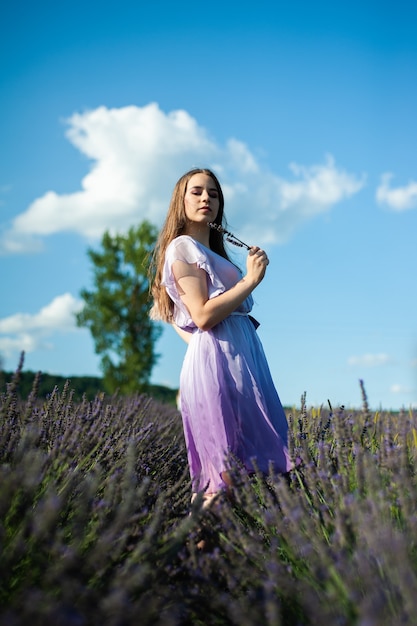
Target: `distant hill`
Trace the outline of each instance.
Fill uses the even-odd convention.
[[[41,398],[46,398],[51,394],[56,386],[61,393],[67,380],[70,380],[70,387],[74,392],[74,400],[80,400],[84,394],[89,400],[94,399],[98,392],[105,392],[102,379],[98,377],[80,376],[65,377],[43,373],[42,372],[38,389],[37,396]],[[146,393],[157,400],[169,404],[176,404],[177,389],[173,389],[160,385],[149,385]],[[21,398],[26,398],[30,393],[32,389],[36,373],[31,371],[21,371],[18,392]],[[6,384],[11,382],[14,372],[0,372],[0,393],[5,391]]]

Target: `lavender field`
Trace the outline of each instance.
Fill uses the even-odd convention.
[[[416,500],[417,412],[370,412],[363,387],[363,410],[355,411],[327,407],[307,409],[304,397],[299,407],[289,412],[291,453],[301,463],[288,477],[245,477],[236,465],[233,470],[236,485],[232,498],[220,500],[211,510],[203,510],[199,499],[190,506],[190,488],[180,416],[175,408],[142,396],[122,398],[99,395],[92,401],[75,402],[69,385],[60,393],[53,389],[47,401],[36,398],[36,387],[25,401],[18,397],[19,371],[11,384],[1,390],[0,405],[0,570],[0,625],[73,626],[204,625],[333,626],[351,625],[372,626],[414,625],[417,587],[417,527]],[[203,549],[197,547],[202,538],[206,542]]]

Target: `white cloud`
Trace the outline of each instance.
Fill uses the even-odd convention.
[[[384,353],[374,354],[369,353],[364,355],[356,356],[350,356],[347,363],[351,366],[376,367],[392,363],[392,358],[388,355]]]
[[[390,392],[394,394],[408,394],[412,393],[412,389],[403,385],[399,384],[392,384],[390,388]]]
[[[411,180],[406,186],[402,187],[391,188],[390,184],[393,174],[391,173],[386,173],[381,176],[381,182],[376,192],[376,199],[379,204],[386,204],[390,208],[396,211],[402,211],[410,209],[417,208],[417,182]]]
[[[330,209],[340,201],[358,192],[364,186],[364,179],[337,168],[331,155],[323,164],[307,166],[290,164],[292,178],[288,180],[271,172],[262,171],[255,157],[244,143],[232,138],[223,147],[209,137],[207,132],[185,111],[179,110],[166,114],[153,103],[143,107],[131,106],[115,109],[100,107],[94,110],[75,114],[68,120],[67,137],[76,148],[91,161],[91,169],[82,180],[80,189],[69,194],[58,194],[52,189],[33,201],[26,211],[17,216],[0,244],[0,249],[5,253],[37,251],[42,237],[64,231],[76,232],[87,238],[99,238],[105,230],[122,231],[145,218],[159,226],[164,219],[174,184],[181,174],[194,166],[209,166],[218,174],[224,188],[227,220],[242,233],[250,234],[252,243],[284,242],[297,227],[307,220]]]
[[[65,333],[73,331],[77,328],[74,315],[82,309],[83,302],[68,293],[56,297],[36,314],[18,313],[0,320],[0,353],[8,357],[23,351],[27,353],[42,347],[50,347],[47,338],[59,332]]]

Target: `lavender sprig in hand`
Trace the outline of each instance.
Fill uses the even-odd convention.
[[[234,235],[230,232],[225,229],[220,225],[213,222],[208,222],[208,226],[213,229],[225,235],[225,239],[230,243],[236,246],[241,247],[245,247],[249,251],[252,247],[250,246],[239,239]]]

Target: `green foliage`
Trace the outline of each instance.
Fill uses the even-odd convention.
[[[105,388],[110,394],[118,390],[124,394],[143,390],[149,379],[157,358],[154,349],[155,343],[161,332],[161,327],[149,319],[149,309],[148,258],[156,242],[157,229],[145,220],[137,228],[131,227],[126,235],[104,233],[101,243],[102,251],[89,250],[88,254],[93,264],[94,278],[94,287],[93,291],[81,290],[81,296],[86,304],[83,309],[76,317],[78,326],[83,326],[89,329],[94,340],[96,353],[101,355],[101,366]]]
[[[29,371],[22,371],[19,386],[19,397],[26,398],[31,391],[36,377],[39,376],[38,385],[38,397],[45,398],[50,395],[52,390],[56,387],[60,391],[62,391],[69,377],[66,377],[43,373],[39,374]],[[100,392],[105,391],[102,379],[98,377],[82,376],[70,377],[70,383],[74,396],[77,400],[81,400],[84,394],[91,401]],[[6,385],[11,383],[14,375],[12,372],[0,372],[0,390],[5,389]]]
[[[300,410],[288,412],[291,454],[297,464],[288,476],[249,476],[230,458],[234,487],[229,496],[221,495],[211,508],[203,509],[200,497],[190,506],[190,485],[180,416],[173,406],[161,405],[145,396],[107,397],[102,393],[92,401],[74,402],[68,383],[60,394],[53,390],[46,401],[36,398],[36,386],[25,402],[18,399],[19,372],[0,399],[0,624],[19,626],[33,625],[180,626],[191,624],[210,626],[312,626],[325,624],[390,626],[415,624],[415,590],[417,586],[417,517],[414,509],[417,496],[417,413],[411,410],[393,414],[383,411],[372,414],[364,398],[363,410],[307,408],[303,396]]]
[[[71,376],[71,378],[43,373],[37,373],[30,371],[23,371],[20,373],[19,390],[19,394],[20,398],[26,398],[30,393],[34,384],[35,379],[38,375],[37,388],[37,394],[39,398],[47,398],[55,388],[60,392],[62,392],[66,384],[70,383],[74,399],[80,400],[85,396],[88,400],[92,400],[101,392],[105,391],[104,384],[102,378],[87,376]],[[176,401],[178,390],[166,387],[162,385],[148,384],[144,390],[145,393],[158,401],[176,406]],[[11,383],[14,373],[10,372],[0,372],[0,391],[5,389],[7,384]]]

